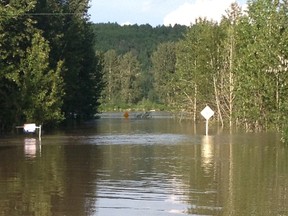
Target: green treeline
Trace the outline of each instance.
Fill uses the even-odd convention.
[[[0,130],[3,131],[21,123],[34,121],[38,124],[54,124],[68,118],[90,119],[96,113],[99,106],[101,110],[137,109],[162,109],[188,113],[195,121],[201,118],[200,111],[208,104],[217,114],[213,117],[224,126],[238,125],[252,131],[272,129],[288,131],[286,116],[287,112],[288,78],[288,6],[286,1],[256,0],[248,0],[248,8],[244,11],[235,3],[228,8],[221,21],[217,23],[199,18],[189,27],[179,25],[173,26],[158,26],[154,28],[149,25],[120,26],[116,23],[100,24],[89,23],[88,8],[89,0],[9,0],[0,2]]]
[[[152,60],[151,56],[160,44],[168,42],[176,42],[184,38],[184,35],[187,30],[186,26],[179,25],[171,26],[158,26],[154,28],[148,24],[144,25],[127,25],[121,26],[116,23],[111,23],[105,24],[101,23],[92,25],[96,35],[95,44],[95,48],[98,52],[102,53],[104,66],[103,70],[106,87],[103,93],[101,109],[106,110],[116,109],[141,108],[151,109],[160,106],[166,109],[168,106],[162,106],[158,99],[157,93],[154,90],[154,76],[152,70]]]
[[[176,57],[175,70],[169,80],[174,95],[173,101],[180,109],[191,110],[196,120],[198,114],[205,105],[209,104],[216,112],[216,118],[224,125],[236,125],[244,126],[246,130],[257,131],[269,129],[282,129],[286,127],[288,85],[288,49],[287,36],[288,6],[286,1],[255,0],[248,2],[248,9],[244,13],[235,2],[229,9],[219,24],[200,19],[194,25],[190,27],[184,39],[176,45]]]
[[[132,44],[136,37],[131,39],[132,43],[127,43],[128,37],[125,41],[119,36],[118,44],[111,40],[106,44],[113,44],[114,48],[104,50],[104,65],[103,70],[106,86],[103,91],[102,102],[103,109],[114,108],[130,108],[137,103],[139,108],[143,102],[150,102],[151,108],[157,108],[156,103],[162,108],[178,111],[187,111],[194,120],[200,119],[199,113],[208,103],[216,112],[215,118],[224,126],[240,125],[251,131],[258,131],[270,129],[283,130],[288,127],[286,117],[287,113],[288,79],[288,6],[286,1],[256,0],[249,0],[248,7],[244,12],[235,2],[227,10],[221,21],[218,23],[198,18],[195,23],[183,31],[181,35],[162,41],[155,47],[149,44],[155,37],[148,38],[144,37],[142,43],[146,43],[149,59],[142,63],[141,50],[136,49],[138,43]],[[130,32],[128,27],[122,27],[121,33]],[[117,27],[110,26],[112,32]],[[125,46],[121,47],[122,41]],[[129,28],[140,28],[135,26]],[[127,52],[123,53],[126,47]],[[144,27],[149,29],[149,25]],[[149,50],[153,50],[150,55]]]
[[[101,23],[99,24],[93,24],[93,28],[95,32],[96,36],[95,43],[95,49],[102,52],[106,52],[113,49],[119,54],[123,55],[128,52],[132,52],[138,59],[141,63],[141,67],[145,70],[149,69],[151,66],[151,60],[150,58],[152,53],[160,43],[163,43],[169,41],[177,41],[183,38],[185,31],[186,33],[187,27],[181,25],[169,26],[158,26],[154,28],[148,24],[144,25],[127,25],[121,26],[116,23],[109,23],[107,24]]]
[[[88,5],[89,0],[72,0],[68,1],[54,0],[5,0],[0,2],[0,131],[10,130],[14,126],[29,122],[34,122],[38,124],[54,125],[66,118],[77,118],[86,119],[94,115],[99,104],[98,100],[103,85],[102,80],[102,68],[100,59],[95,55],[94,44],[95,36],[87,15]]]

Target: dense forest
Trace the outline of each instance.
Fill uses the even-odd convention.
[[[93,24],[93,28],[96,36],[95,43],[95,49],[103,59],[103,71],[106,87],[102,93],[101,108],[103,110],[136,109],[152,109],[161,107],[166,110],[169,106],[162,106],[158,99],[158,95],[154,88],[155,78],[152,71],[152,55],[160,44],[167,43],[174,43],[183,39],[187,30],[186,26],[177,25],[173,26],[158,26],[154,28],[148,24],[146,25],[127,25],[121,26],[116,23],[111,23],[105,24]]]
[[[5,0],[0,2],[0,131],[11,130],[16,125],[21,125],[26,122],[33,122],[53,126],[65,119],[73,118],[90,119],[95,113],[99,104],[98,99],[103,88],[102,75],[102,67],[100,58],[95,55],[94,44],[95,35],[88,18],[88,0],[72,0],[68,1],[56,0]]]
[[[100,24],[91,24],[87,13],[89,0],[20,0],[0,2],[0,130],[3,131],[22,123],[32,121],[38,124],[54,124],[68,118],[89,119],[99,110],[162,109],[188,113],[196,121],[201,118],[199,114],[202,108],[207,104],[217,112],[214,118],[223,126],[241,125],[248,131],[277,130],[288,136],[287,112],[288,78],[288,3],[284,0],[248,0],[248,10],[244,11],[234,2],[219,23],[202,18],[195,20],[194,24],[188,27],[179,25],[173,26],[159,26],[154,28],[149,25],[120,26],[116,23]]]
[[[110,50],[115,50],[118,55],[123,55],[131,51],[138,59],[141,64],[141,68],[144,70],[148,70],[151,66],[151,56],[152,52],[156,50],[157,46],[161,43],[172,41],[178,41],[184,38],[184,34],[186,33],[187,27],[182,25],[168,26],[161,26],[153,27],[149,24],[143,25],[126,25],[122,26],[116,23],[101,23],[97,24],[93,24],[93,28],[96,36],[95,43],[95,50],[102,52],[106,52]]]

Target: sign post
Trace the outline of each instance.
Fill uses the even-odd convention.
[[[214,115],[214,112],[208,105],[201,111],[201,115],[206,119],[206,137],[208,134],[208,123],[210,118]]]

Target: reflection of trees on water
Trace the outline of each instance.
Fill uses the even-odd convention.
[[[16,146],[2,150],[0,148],[0,215],[43,215],[47,216],[52,215],[69,215],[74,216],[89,215],[95,204],[95,199],[91,200],[96,190],[95,184],[87,184],[87,182],[95,182],[97,167],[102,163],[97,159],[98,151],[90,146],[81,147],[65,146],[60,146],[49,144],[41,146],[41,156],[38,152],[40,147],[31,140],[27,141],[23,146]]]
[[[168,200],[169,202],[188,203],[195,208],[189,209],[189,213],[204,213],[219,212],[219,207],[217,202],[218,196],[216,185],[214,182],[213,152],[211,145],[209,150],[205,150],[206,146],[202,150],[203,146],[198,144],[175,144],[170,145],[150,145],[146,146],[140,145],[126,145],[110,146],[109,151],[103,161],[103,169],[111,171],[106,179],[125,182],[129,180],[133,181],[138,179],[140,181],[149,180],[146,184],[148,191],[150,186],[153,190],[162,189],[170,193]],[[212,139],[207,143],[202,144],[213,145]],[[175,210],[175,209],[171,209],[172,213]],[[155,181],[157,184],[155,187]]]
[[[284,215],[288,212],[288,208],[286,204],[288,200],[288,164],[285,155],[288,151],[283,147],[275,146],[277,138],[274,136],[260,134],[258,138],[254,133],[253,136],[245,135],[239,137],[231,135],[227,136],[219,135],[212,137],[203,137],[199,143],[167,145],[120,145],[110,146],[105,155],[103,163],[103,170],[110,170],[106,180],[117,180],[118,182],[122,180],[141,181],[144,179],[150,179],[150,184],[153,179],[158,182],[159,187],[165,187],[168,185],[173,188],[170,195],[171,200],[183,202],[188,204],[188,208],[186,213],[202,215],[250,215],[255,211],[264,216],[272,215],[279,212]],[[149,184],[145,185],[149,188]]]
[[[36,157],[34,154],[34,149],[36,151],[36,144],[31,141],[29,142],[26,141],[23,147],[13,146],[7,151],[3,151],[1,157],[1,165],[2,163],[0,179],[2,183],[1,188],[0,207],[2,215],[52,215],[51,211],[52,203],[52,197],[49,192],[53,191],[53,195],[63,194],[64,189],[63,174],[59,171],[58,167],[64,163],[63,157],[61,155],[61,148],[49,148],[47,152],[44,147],[42,157]],[[4,176],[2,170],[5,165],[6,169],[7,169]],[[49,155],[49,161],[43,159],[43,157],[47,157]],[[23,155],[23,148],[25,150]]]
[[[96,186],[97,178],[97,171],[101,165],[101,156],[99,156],[100,152],[96,146],[88,145],[84,146],[80,145],[70,145],[65,147],[64,151],[65,157],[65,161],[66,165],[65,174],[64,178],[66,179],[65,184],[66,186],[64,196],[64,200],[62,197],[62,201],[58,203],[58,207],[63,209],[59,213],[63,212],[67,215],[91,215],[95,209]]]
[[[37,150],[37,142],[27,142],[35,147],[25,149],[25,144],[11,147],[0,147],[0,215],[91,215],[96,208],[97,196],[108,186],[113,189],[123,189],[123,194],[129,197],[124,189],[134,184],[139,193],[149,191],[149,198],[153,199],[155,190],[157,195],[167,196],[166,204],[171,205],[170,213],[186,213],[197,215],[250,215],[253,211],[265,216],[276,215],[286,215],[288,211],[288,170],[287,149],[276,141],[275,135],[268,134],[252,135],[217,135],[209,137],[195,136],[191,137],[192,143],[170,143],[144,145],[142,144],[88,145],[77,143],[71,141],[71,145],[60,145],[42,142],[41,151]],[[186,209],[172,208],[175,203]]]

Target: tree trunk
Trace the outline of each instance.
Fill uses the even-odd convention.
[[[235,41],[234,36],[234,32],[230,37],[230,47],[229,64],[229,126],[231,130],[233,123],[233,110],[234,92],[234,85],[233,68],[234,50],[234,45]]]
[[[215,76],[213,77],[214,89],[215,97],[217,108],[219,119],[221,123],[222,128],[224,125],[224,124],[221,111],[220,107],[220,103],[217,89],[216,80]]]
[[[193,109],[194,113],[193,114],[193,119],[195,123],[197,119],[197,86],[195,83],[194,92],[194,105]]]

